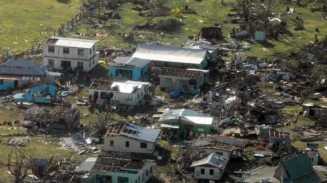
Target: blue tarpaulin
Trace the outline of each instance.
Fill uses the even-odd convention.
[[[178,89],[176,89],[172,91],[171,96],[171,97],[175,98],[179,96],[180,92]]]

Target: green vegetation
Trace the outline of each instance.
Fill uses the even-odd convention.
[[[31,1],[11,0],[2,0],[0,3],[0,40],[1,38],[0,54],[4,54],[8,51],[11,53],[18,53],[23,51],[30,50],[32,46],[35,46],[46,37],[54,35],[54,31],[57,31],[59,26],[66,23],[69,20],[78,12],[82,1],[78,0],[65,1],[49,0],[35,0]]]

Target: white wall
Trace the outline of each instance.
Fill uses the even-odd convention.
[[[221,178],[221,174],[219,169],[218,168],[208,167],[195,167],[195,178],[205,179],[218,180]],[[210,175],[210,170],[214,170],[213,175]],[[204,174],[201,174],[201,169],[204,169]],[[215,178],[215,175],[219,175],[217,176]]]
[[[101,92],[113,93],[113,97],[118,98],[120,100],[120,104],[127,105],[138,105],[140,100],[142,100],[145,94],[145,86],[142,86],[142,88],[133,93],[121,93],[117,91],[108,91],[92,89],[89,89],[88,94],[93,96],[92,97],[93,99],[94,95],[94,92],[97,91],[99,92],[99,97]],[[139,94],[139,98],[137,97]],[[126,99],[130,98],[129,99],[129,100]]]
[[[61,65],[61,61],[70,61],[71,63],[71,67],[73,70],[77,67],[77,63],[79,62],[83,62],[83,71],[89,72],[87,71],[89,71],[93,68],[98,64],[99,55],[98,53],[94,59],[94,61],[93,63],[93,59],[89,60],[71,60],[67,58],[61,58],[53,57],[43,56],[43,64],[44,66],[48,66],[49,64],[49,60],[54,60],[54,64],[53,69],[61,70],[62,69]]]
[[[96,53],[97,47],[97,45],[94,45],[95,49],[95,51],[93,50],[94,48],[92,47],[91,49],[87,48],[80,48],[70,47],[69,50],[69,54],[65,54],[63,53],[64,47],[60,46],[50,45],[44,45],[43,50],[43,55],[46,56],[52,57],[67,58],[83,60],[88,60],[93,57]],[[82,55],[78,55],[78,49],[82,49],[84,50],[84,54]],[[49,46],[54,46],[54,52],[49,52],[48,49]]]
[[[64,47],[51,45],[49,46],[54,46],[54,51],[53,53],[48,51],[48,49],[49,45],[44,45],[43,50],[43,65],[46,66],[49,64],[48,60],[53,58],[54,62],[54,67],[52,68],[56,69],[61,70],[61,61],[71,61],[71,65],[72,69],[76,69],[74,68],[77,67],[77,62],[83,62],[83,70],[87,72],[91,70],[93,68],[98,64],[99,57],[99,53],[95,51],[94,52],[94,48],[96,51],[97,49],[96,43],[91,49],[81,48],[69,48],[69,54],[64,54],[63,51]],[[82,49],[84,50],[84,54],[82,55],[78,55],[78,49]],[[93,61],[94,58],[94,63]]]
[[[140,147],[141,141],[140,141],[122,136],[115,136],[113,137],[105,137],[104,140],[104,150],[107,151],[116,151],[125,152],[144,153],[153,153],[153,152],[155,148],[155,143],[147,142],[147,148],[142,148]],[[112,140],[114,141],[114,145],[112,146],[110,146],[110,140]],[[129,141],[129,147],[126,147],[126,141]]]

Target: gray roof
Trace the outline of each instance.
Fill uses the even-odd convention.
[[[133,57],[115,57],[117,58],[113,59],[113,62],[120,64],[125,64]]]
[[[207,51],[202,49],[195,49],[176,47],[169,46],[155,45],[149,45],[139,44],[136,51],[132,57],[134,57],[149,60],[168,62],[184,63],[193,64],[200,64],[204,59],[207,53]]]
[[[120,135],[138,140],[142,141],[151,142],[156,142],[159,136],[161,131],[160,129],[156,129],[148,128],[132,124],[123,122],[119,122],[121,123],[113,124],[114,125],[121,125],[126,124],[125,130],[120,131]],[[127,133],[123,131],[133,131],[137,133]]]
[[[223,143],[225,143],[233,145],[236,147],[245,148],[247,144],[247,142],[246,141],[231,137],[217,136],[215,139],[215,141]]]
[[[145,85],[149,85],[151,84],[147,82],[143,82],[131,81],[129,80],[124,82],[116,81],[118,82],[113,82],[110,87],[112,91],[113,89],[114,91],[114,87],[118,87],[118,91],[121,93],[134,93],[132,92],[136,89],[140,89]]]
[[[55,46],[69,47],[80,48],[92,48],[98,41],[98,40],[80,39],[75,38],[57,37],[52,37],[49,39],[57,39],[57,43],[56,41]]]
[[[87,159],[82,163],[82,164],[77,167],[76,168],[74,171],[75,172],[90,172],[95,164],[97,160],[97,157],[91,157]]]
[[[150,63],[150,60],[143,59],[139,58],[132,57],[127,63],[128,65],[132,65],[136,67],[142,68]]]
[[[46,69],[44,66],[37,64],[32,61],[24,60],[10,60],[4,63],[5,64],[0,65],[0,75],[11,75],[30,76],[41,76],[45,75],[46,71]]]
[[[159,120],[159,122],[164,122],[168,120],[178,120],[179,116],[181,120],[192,123],[196,124],[211,125],[213,122],[213,118],[211,117],[204,116],[203,114],[198,112],[186,109],[179,109],[175,110],[171,110],[164,112],[161,116]]]
[[[215,153],[211,153],[206,157],[200,160],[196,161],[193,162],[191,166],[192,167],[207,165],[210,165],[215,167],[218,168],[224,169],[226,166],[229,160],[229,158],[219,155]]]
[[[280,182],[279,180],[273,177],[276,169],[276,167],[265,166],[254,169],[248,172],[245,172],[244,176],[236,181],[236,183],[249,183],[258,182],[262,182],[262,180],[268,180],[272,182]]]
[[[116,57],[113,61],[116,63],[120,64],[133,66],[137,67],[142,68],[150,63],[150,60],[143,59],[139,58],[131,57]]]

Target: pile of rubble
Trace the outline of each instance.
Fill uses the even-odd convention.
[[[9,138],[5,143],[5,145],[12,146],[26,147],[28,145],[29,141],[29,139],[28,138],[22,139],[24,138]]]

